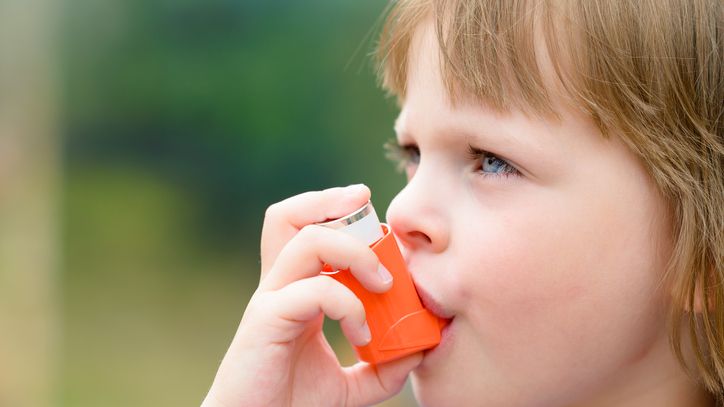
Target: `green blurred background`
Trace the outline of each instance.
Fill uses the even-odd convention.
[[[3,310],[0,379],[15,377],[15,385],[0,386],[0,405],[117,406],[161,406],[198,405],[204,396],[258,280],[258,248],[264,211],[269,204],[305,191],[363,182],[373,189],[373,200],[381,216],[405,180],[384,157],[382,143],[393,136],[392,125],[398,108],[376,85],[371,57],[386,0],[76,0],[28,2],[24,0],[3,0],[0,81],[8,90],[0,98],[0,165],[1,289]],[[354,360],[335,323],[324,326],[345,365]],[[413,406],[408,389],[385,406]]]

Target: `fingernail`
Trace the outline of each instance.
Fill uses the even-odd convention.
[[[389,271],[380,263],[377,270],[377,273],[381,282],[386,285],[390,284],[392,282],[393,278]]]
[[[353,185],[346,186],[344,191],[346,196],[356,196],[361,193],[365,190],[365,185],[363,184],[353,184]]]
[[[368,344],[371,340],[371,332],[369,327],[366,321],[365,321],[361,329],[362,343],[362,345]]]

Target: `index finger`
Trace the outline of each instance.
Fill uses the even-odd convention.
[[[318,191],[306,192],[286,199],[272,205],[266,210],[261,239],[261,280],[265,277],[281,250],[294,235],[307,225],[328,220],[342,217],[358,209],[370,199],[371,192],[368,187],[363,184],[356,184],[345,187],[336,187]]]

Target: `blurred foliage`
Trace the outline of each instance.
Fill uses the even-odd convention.
[[[70,406],[118,406],[197,405],[202,400],[257,281],[259,236],[265,208],[272,203],[304,191],[361,182],[370,186],[380,216],[404,181],[382,154],[382,143],[391,136],[396,107],[375,85],[374,69],[369,58],[385,1],[179,0],[65,0],[62,18],[62,127],[64,171],[62,308],[64,336],[59,404]],[[328,329],[335,343],[341,341],[337,327]],[[338,345],[344,361],[353,360],[343,345]]]
[[[364,39],[385,5],[380,2],[208,1],[143,1],[75,0],[68,13],[66,76],[68,152],[72,163],[120,161],[143,167],[204,198],[199,226],[214,236],[229,238],[248,237],[247,229],[261,225],[257,211],[268,204],[300,191],[359,181],[380,181],[390,167],[382,162],[380,143],[391,134],[394,107],[375,86],[367,53],[371,48],[371,37]],[[382,197],[389,200],[390,186],[382,185]]]

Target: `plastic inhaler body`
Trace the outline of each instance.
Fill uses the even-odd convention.
[[[386,268],[393,277],[391,290],[381,294],[373,293],[365,289],[354,277],[348,269],[336,271],[326,264],[321,272],[330,276],[350,289],[363,303],[372,338],[368,345],[354,347],[359,359],[372,364],[377,364],[395,359],[436,346],[442,337],[440,333],[441,321],[423,307],[391,229],[388,225],[380,223],[370,201],[366,205],[351,214],[339,219],[318,224],[342,231],[360,239],[370,246],[381,262],[381,266]]]

